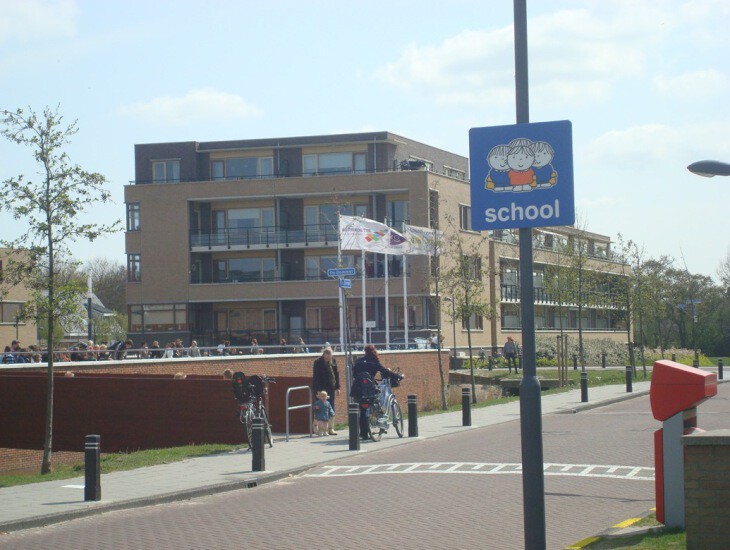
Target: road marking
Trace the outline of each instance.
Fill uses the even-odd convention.
[[[82,489],[86,488],[85,487],[85,485],[63,485],[62,488]]]
[[[344,466],[330,465],[320,467],[315,473],[305,474],[305,477],[340,477],[366,475],[401,474],[416,474],[420,473],[443,474],[447,473],[479,475],[522,474],[522,465],[518,463],[428,462],[413,463],[380,464],[374,465],[348,465]],[[642,481],[654,481],[654,468],[649,467],[614,465],[566,464],[544,463],[544,476],[565,476],[618,479]]]

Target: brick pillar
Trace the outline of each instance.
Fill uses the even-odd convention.
[[[682,437],[682,442],[685,449],[685,514],[687,550],[727,547],[730,537],[730,474],[730,430],[724,429],[705,432]]]

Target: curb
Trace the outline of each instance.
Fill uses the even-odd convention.
[[[565,550],[582,550],[586,548],[590,548],[590,545],[601,540],[620,540],[627,537],[652,533],[661,532],[665,530],[664,525],[644,527],[633,527],[631,526],[640,521],[656,510],[652,508],[638,517],[631,518],[623,521],[594,536],[588,537],[571,545],[566,547]]]
[[[330,461],[324,462],[272,473],[264,472],[262,476],[238,481],[206,486],[188,490],[172,492],[150,497],[145,497],[106,504],[92,505],[84,509],[45,515],[2,523],[0,523],[0,534],[9,532],[41,527],[109,512],[170,503],[242,489],[253,489],[260,485],[296,475]]]
[[[624,395],[599,402],[591,403],[581,403],[576,405],[569,409],[562,409],[554,412],[556,414],[575,414],[584,411],[593,409],[604,406],[610,405],[638,397],[644,396],[649,394],[649,390],[641,390],[643,391],[628,392]]]

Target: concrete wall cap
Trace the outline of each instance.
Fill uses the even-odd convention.
[[[730,429],[719,429],[687,435],[681,438],[682,444],[686,446],[730,446]]]

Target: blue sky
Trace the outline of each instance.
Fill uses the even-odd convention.
[[[243,139],[386,130],[467,156],[469,128],[508,124],[515,122],[512,0],[434,2],[429,0],[384,2],[300,1],[88,1],[0,0],[0,109],[57,105],[68,120],[78,119],[80,131],[68,150],[74,162],[107,176],[116,204],[98,208],[86,218],[98,222],[124,217],[123,186],[134,178],[134,143]],[[730,3],[725,0],[545,0],[528,2],[530,117],[533,122],[569,119],[573,124],[576,210],[585,229],[615,237],[618,233],[643,245],[647,256],[671,255],[691,271],[714,276],[720,260],[730,252],[727,218],[730,189],[729,178],[704,179],[687,172],[686,165],[700,159],[730,160],[730,57]],[[0,179],[35,170],[28,151],[0,141]],[[92,244],[78,243],[73,252],[83,261],[100,255],[124,262],[123,232]],[[12,236],[12,219],[0,212],[0,232]]]

